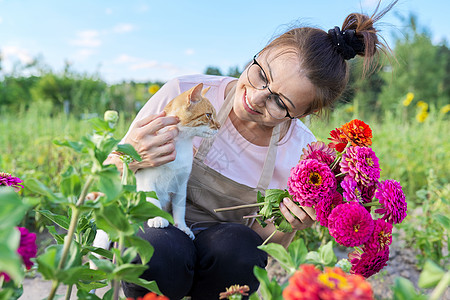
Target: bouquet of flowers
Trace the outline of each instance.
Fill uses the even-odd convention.
[[[371,148],[372,142],[372,131],[369,126],[362,121],[355,119],[331,131],[328,145],[321,141],[311,143],[305,148],[298,164],[292,168],[286,190],[270,189],[265,191],[265,196],[259,192],[256,205],[260,207],[259,213],[255,217],[264,228],[266,220],[270,219],[279,231],[288,232],[293,229],[279,210],[279,205],[283,198],[288,197],[301,206],[313,207],[316,211],[317,219],[321,226],[327,227],[332,237],[340,244],[346,247],[355,247],[354,251],[349,254],[349,260],[352,266],[350,273],[359,274],[367,278],[378,272],[386,265],[389,258],[389,246],[392,242],[392,233],[393,225],[401,223],[406,216],[407,206],[401,184],[394,180],[379,181],[380,177],[380,169],[379,160]]]

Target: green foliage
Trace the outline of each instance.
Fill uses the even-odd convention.
[[[438,179],[431,168],[427,178],[428,183],[425,188],[417,191],[418,198],[422,200],[421,206],[413,212],[409,214],[405,221],[399,227],[404,231],[407,244],[421,252],[417,257],[419,266],[422,266],[426,260],[430,259],[440,265],[446,265],[450,263],[450,256],[444,247],[448,247],[450,222],[449,218],[450,214],[449,202],[450,196],[450,184],[443,179]]]
[[[292,232],[292,227],[282,214],[279,208],[280,202],[286,197],[291,197],[287,190],[271,189],[267,189],[264,197],[259,191],[257,197],[257,203],[261,203],[261,208],[259,212],[260,217],[256,219],[261,226],[264,227],[268,225],[264,221],[270,218],[273,218],[273,222],[277,230],[283,232]]]

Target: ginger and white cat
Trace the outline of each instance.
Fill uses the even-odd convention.
[[[176,156],[175,160],[166,164],[156,167],[140,169],[135,173],[137,191],[155,191],[159,200],[148,197],[148,201],[167,211],[171,208],[175,226],[184,232],[194,240],[194,235],[186,225],[185,220],[185,209],[187,184],[192,167],[193,159],[193,138],[196,136],[207,138],[211,137],[218,132],[220,125],[216,120],[216,113],[214,108],[205,95],[209,88],[205,89],[202,94],[203,83],[201,83],[176,97],[168,103],[164,109],[167,116],[177,116],[180,120],[178,127],[179,133],[175,140]],[[161,217],[150,218],[147,223],[149,227],[162,228],[167,227],[169,223],[167,220]]]

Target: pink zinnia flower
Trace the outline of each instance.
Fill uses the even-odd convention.
[[[355,146],[353,147],[348,147],[345,153],[343,153],[341,162],[340,163],[342,173],[346,173],[350,176],[357,182],[363,185],[368,186],[372,185],[375,181],[376,183],[380,177],[380,170],[379,161],[372,149],[368,147],[363,147]]]
[[[374,228],[374,223],[370,214],[361,204],[354,202],[341,204],[334,208],[328,218],[328,226],[330,234],[335,238],[338,243],[347,247],[352,247],[362,245],[369,239],[373,232]]]
[[[35,241],[36,239],[36,233],[31,233],[25,228],[21,227],[17,227],[21,234],[20,242],[19,247],[17,250],[18,254],[21,256],[27,270],[29,270],[33,265],[30,259],[36,257],[37,251],[37,246]],[[4,276],[5,282],[9,282],[10,278],[6,273],[0,271],[0,276]]]
[[[404,194],[402,190],[400,183],[394,180],[387,180],[380,183],[376,192],[375,195],[382,207],[377,209],[374,212],[383,215],[383,219],[392,224],[397,224],[401,223],[407,214],[407,205]]]
[[[21,256],[25,265],[28,270],[33,266],[33,261],[32,263],[30,259],[35,257],[37,253],[36,236],[36,234],[34,233],[29,232],[26,228],[20,227],[17,228],[20,230],[21,236],[20,243],[19,247],[17,251]]]
[[[376,252],[372,252],[370,251],[361,253],[357,250],[350,252],[348,256],[350,261],[352,265],[350,272],[352,274],[359,274],[367,278],[377,273],[381,270],[386,266],[389,259],[389,247],[385,247],[382,251]]]
[[[303,149],[303,154],[300,158],[300,160],[311,159],[315,159],[328,165],[330,165],[334,160],[336,156],[336,151],[333,149],[328,147],[325,143],[321,141],[316,141],[318,142],[313,142],[307,145],[307,147]]]
[[[23,189],[23,185],[19,184],[23,182],[20,178],[12,176],[11,174],[3,172],[0,172],[0,186],[12,186],[17,193],[22,187]]]
[[[328,227],[328,218],[334,208],[340,204],[344,203],[342,195],[338,192],[337,191],[332,195],[334,196],[323,199],[315,206],[316,214],[316,218],[320,225],[325,226],[323,227]]]
[[[366,243],[364,244],[363,249],[367,252],[376,252],[380,251],[392,244],[392,230],[393,226],[389,223],[382,219],[378,219],[374,221],[374,230],[372,235]]]
[[[375,194],[376,189],[378,182],[376,182],[371,185],[367,186],[361,185],[359,186],[361,191],[362,204],[363,203],[368,203],[372,202],[373,198]]]
[[[312,207],[322,200],[330,196],[336,188],[336,180],[333,173],[326,164],[313,159],[306,159],[299,162],[295,167],[291,169],[290,176],[288,180],[288,191],[293,196],[293,200],[300,203],[300,205]]]

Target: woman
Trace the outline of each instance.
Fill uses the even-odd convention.
[[[298,118],[329,108],[342,93],[348,81],[348,67],[346,61],[358,55],[363,56],[366,69],[370,65],[382,43],[378,39],[373,23],[393,7],[394,2],[377,15],[370,17],[360,14],[350,14],[343,23],[342,30],[337,27],[326,32],[319,29],[306,27],[292,29],[275,39],[257,54],[237,81],[233,78],[201,75],[180,77],[165,84],[159,92],[152,97],[138,114],[122,142],[132,144],[144,160],[129,164],[132,170],[162,165],[175,159],[174,139],[178,134],[177,130],[170,130],[158,135],[159,129],[177,124],[177,119],[160,113],[167,102],[180,93],[200,82],[211,88],[207,96],[218,112],[218,119],[222,118],[221,130],[213,143],[196,139],[193,144],[196,152],[188,187],[186,221],[197,236],[194,241],[173,226],[161,229],[147,228],[140,236],[148,240],[154,247],[155,251],[143,278],[156,281],[161,291],[171,299],[180,299],[188,294],[193,299],[216,299],[221,291],[234,284],[249,285],[253,293],[258,287],[258,282],[253,275],[253,266],[266,267],[267,255],[256,248],[274,231],[274,226],[270,224],[263,229],[257,222],[244,222],[241,216],[255,212],[251,209],[229,212],[213,213],[215,208],[255,202],[257,191],[269,188],[285,188],[290,169],[297,163],[303,148],[316,139]],[[290,233],[277,233],[270,241],[287,246],[297,231],[311,226],[316,218],[314,208],[300,207],[286,197],[279,208],[294,230]],[[145,294],[145,290],[133,284],[123,283],[125,296],[136,297]],[[109,161],[121,168],[119,158],[111,157]]]

